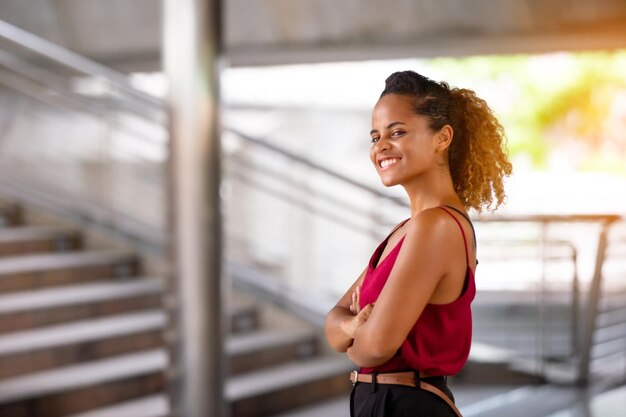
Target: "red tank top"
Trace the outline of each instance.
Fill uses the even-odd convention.
[[[456,375],[461,369],[468,359],[472,337],[472,318],[470,305],[475,296],[474,271],[470,268],[467,242],[463,228],[457,218],[444,208],[440,207],[454,219],[461,230],[464,242],[467,267],[463,292],[455,301],[447,304],[427,304],[395,355],[386,363],[372,368],[362,367],[360,372],[365,373],[415,369],[427,372],[432,375]],[[360,301],[361,307],[376,301],[392,269],[405,236],[403,236],[383,260],[375,267],[374,259],[379,259],[385,244],[393,232],[393,230],[374,252],[362,284]],[[403,224],[410,219],[406,219]]]

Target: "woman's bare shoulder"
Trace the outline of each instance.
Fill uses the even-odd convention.
[[[418,231],[422,231],[426,230],[432,233],[444,233],[448,231],[451,224],[449,214],[444,210],[439,207],[431,207],[420,212],[412,218],[411,225],[409,226],[414,226],[409,230]]]

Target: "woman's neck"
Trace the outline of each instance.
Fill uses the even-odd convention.
[[[440,175],[434,178],[425,179],[421,180],[417,178],[409,184],[402,184],[409,197],[411,208],[411,219],[419,213],[424,210],[446,204],[451,205],[462,204],[454,189],[450,175]]]

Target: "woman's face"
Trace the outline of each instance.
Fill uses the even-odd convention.
[[[436,155],[435,134],[428,126],[428,121],[426,117],[414,113],[412,109],[412,98],[402,95],[388,94],[379,99],[372,112],[372,129],[371,133],[372,143],[370,153],[370,157],[385,186],[404,184],[414,178],[430,171],[436,166]]]

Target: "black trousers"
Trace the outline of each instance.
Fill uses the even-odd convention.
[[[381,384],[357,382],[353,387],[350,396],[350,417],[456,417],[455,413],[445,401],[435,394],[416,387],[392,384]],[[444,392],[454,403],[454,398],[446,383],[446,377],[426,377],[421,380],[430,383]]]

